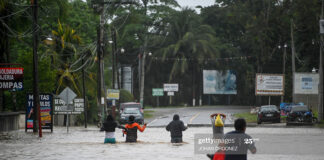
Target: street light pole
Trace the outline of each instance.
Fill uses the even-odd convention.
[[[286,57],[286,51],[287,45],[285,42],[284,47],[283,62],[282,74],[285,76],[285,71]],[[284,102],[284,95],[282,95],[281,98],[281,103]],[[278,48],[280,49],[281,47],[279,44]]]

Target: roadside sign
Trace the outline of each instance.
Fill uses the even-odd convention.
[[[170,96],[174,96],[174,92],[167,92],[167,95]]]
[[[77,112],[81,112],[79,113],[84,112],[84,99],[82,98],[77,98],[79,99],[74,99],[74,111]]]
[[[68,104],[72,103],[73,99],[77,96],[69,87],[66,87],[58,96],[58,97]]]
[[[55,98],[54,101],[54,114],[82,114],[80,113],[84,112],[84,99],[82,98],[78,98],[74,99],[74,103],[70,103],[68,107],[65,102],[61,99],[59,98]]]
[[[169,92],[178,92],[179,88],[178,84],[164,84],[164,91]]]
[[[120,96],[120,91],[117,89],[108,89],[107,92],[107,99],[110,100],[119,100]]]
[[[152,88],[152,96],[163,96],[164,95],[163,88]]]
[[[319,74],[317,73],[294,73],[294,94],[318,94],[319,78]]]
[[[45,93],[46,94],[41,94],[39,95],[40,107],[41,123],[42,129],[51,129],[51,132],[53,129],[53,116],[52,118],[53,112],[53,103],[52,99],[53,99],[51,94]],[[27,101],[26,114],[25,131],[27,131],[27,129],[33,129],[33,117],[35,116],[33,98],[33,94],[29,93],[28,95],[27,93]]]
[[[276,96],[284,95],[284,75],[280,74],[256,74],[256,81],[255,94],[257,95],[272,96]]]
[[[0,68],[0,89],[6,90],[10,89],[17,90],[22,90],[23,88],[23,71],[24,69],[20,67],[16,68],[8,67],[4,68]]]

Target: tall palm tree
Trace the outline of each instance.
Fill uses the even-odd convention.
[[[52,45],[51,51],[52,65],[59,68],[57,68],[58,72],[57,79],[57,87],[56,92],[58,93],[59,92],[62,85],[67,86],[69,86],[69,84],[72,84],[75,89],[78,93],[80,96],[81,94],[78,88],[75,80],[77,75],[76,74],[71,72],[71,67],[72,63],[76,60],[77,56],[76,55],[77,51],[76,46],[80,44],[81,42],[81,38],[77,35],[75,30],[70,27],[66,25],[62,25],[60,21],[58,19],[58,29],[56,30],[52,30],[52,34],[54,38],[54,43],[50,44]]]
[[[170,24],[167,30],[169,36],[165,42],[165,46],[158,51],[164,61],[169,59],[173,60],[172,68],[170,72],[169,78],[169,82],[171,81],[179,75],[188,74],[192,74],[192,95],[194,100],[196,96],[196,88],[197,90],[196,82],[197,72],[200,73],[202,64],[209,59],[214,59],[212,58],[218,57],[219,53],[216,46],[218,41],[213,30],[210,26],[202,24],[199,16],[191,9],[186,8],[179,12],[176,12],[170,17],[169,22]]]

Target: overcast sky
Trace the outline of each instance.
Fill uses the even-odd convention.
[[[215,0],[177,0],[177,1],[179,4],[180,5],[183,7],[189,6],[191,8],[196,8],[194,7],[200,5],[204,7],[212,5],[215,3]]]

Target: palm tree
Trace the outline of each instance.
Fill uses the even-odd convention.
[[[67,86],[69,86],[69,84],[72,84],[75,89],[78,93],[80,96],[81,94],[78,88],[75,80],[77,76],[76,73],[72,73],[71,70],[71,65],[76,61],[77,57],[76,52],[77,54],[77,51],[76,46],[80,44],[81,42],[81,38],[77,35],[75,30],[70,27],[66,25],[62,25],[59,19],[58,21],[58,28],[56,31],[52,29],[52,34],[54,38],[54,43],[50,44],[53,47],[48,50],[51,56],[52,64],[53,67],[57,67],[58,72],[57,79],[57,87],[56,92],[57,94],[60,90],[62,85]]]
[[[217,42],[219,41],[215,38],[215,34],[213,30],[210,26],[202,24],[200,19],[196,13],[192,10],[186,8],[179,12],[175,12],[170,18],[169,23],[170,23],[169,27],[166,31],[169,33],[166,41],[165,42],[165,47],[161,48],[159,52],[163,60],[167,60],[170,59],[174,61],[170,73],[169,77],[169,81],[172,81],[178,75],[182,75],[191,72],[192,76],[192,95],[194,100],[196,96],[195,92],[196,88],[196,73],[202,72],[200,69],[203,63],[209,59],[213,59],[219,55],[218,49],[216,47]]]

